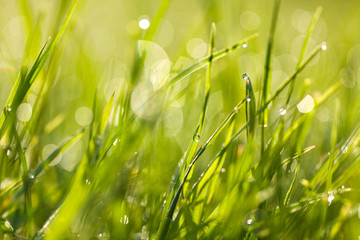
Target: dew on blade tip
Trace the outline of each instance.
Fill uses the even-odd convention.
[[[245,80],[249,80],[249,78],[247,74],[245,73],[243,73],[242,78]]]
[[[326,44],[322,44],[321,48],[324,52],[327,48],[327,45]]]

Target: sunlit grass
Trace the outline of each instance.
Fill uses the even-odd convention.
[[[360,35],[345,26],[359,4],[354,0],[343,4],[351,13],[342,15],[344,22],[340,29],[333,27],[335,18],[328,15],[339,7],[337,3],[323,3],[324,7],[316,7],[314,3],[276,0],[267,2],[221,1],[178,2],[167,0],[150,2],[112,1],[105,2],[72,0],[44,4],[19,0],[13,3],[5,3],[1,22],[5,26],[1,36],[0,61],[1,86],[0,99],[3,109],[0,118],[0,239],[356,239],[360,236],[359,203],[359,149],[360,133],[358,100],[360,64],[358,56],[360,49],[354,39]]]

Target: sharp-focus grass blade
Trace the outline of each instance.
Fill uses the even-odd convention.
[[[181,161],[181,166],[175,176],[175,182],[170,193],[168,197],[167,203],[165,206],[163,215],[161,223],[160,222],[159,232],[156,239],[164,239],[168,233],[169,223],[172,218],[177,202],[180,196],[179,195],[182,190],[187,191],[184,188],[184,182],[189,175],[189,173],[191,178],[191,170],[190,165],[196,151],[200,138],[202,132],[203,126],[205,119],[206,110],[208,105],[208,100],[210,95],[211,79],[212,64],[213,56],[213,51],[215,43],[215,24],[213,24],[211,30],[210,39],[209,58],[209,62],[207,68],[206,80],[205,85],[205,96],[203,108],[200,116],[199,123],[184,157]],[[182,185],[180,185],[180,181],[182,181]]]
[[[263,114],[261,114],[261,123],[262,127],[261,134],[261,151],[263,154],[265,147],[265,127],[263,126],[267,126],[268,122],[268,111],[265,105],[266,105],[267,100],[270,92],[271,81],[272,63],[272,57],[274,37],[276,28],[280,5],[280,0],[275,0],[270,30],[267,46],[266,56],[265,60],[265,64],[263,86],[261,102],[261,107],[265,107]]]

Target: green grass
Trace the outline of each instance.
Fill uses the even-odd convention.
[[[3,107],[0,118],[0,239],[356,239],[360,236],[359,179],[360,167],[359,82],[360,66],[357,28],[360,24],[356,17],[359,4],[356,0],[343,3],[324,3],[320,1],[205,1],[93,1],[71,0],[56,2],[19,1],[2,3],[0,46],[0,103]],[[138,23],[142,17],[151,20],[149,29],[140,29]]]

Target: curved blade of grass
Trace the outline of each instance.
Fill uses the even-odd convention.
[[[329,166],[327,176],[326,186],[326,190],[330,190],[330,189],[332,182],[333,168],[335,157],[337,153],[336,148],[337,138],[338,132],[337,134],[338,121],[337,121],[339,114],[339,106],[338,101],[336,101],[335,108],[335,115],[332,128],[330,144],[331,144],[331,152],[328,162],[329,160]]]
[[[222,168],[224,161],[226,157],[226,153],[224,152],[219,156],[214,159],[202,173],[197,181],[193,186],[191,192],[193,194],[192,198],[198,202],[200,202],[199,204],[194,206],[193,214],[195,223],[200,224],[205,206],[210,202],[215,191],[216,184],[219,177],[218,173]],[[229,143],[235,126],[235,118],[231,118],[230,124],[224,144],[225,145]],[[196,193],[194,190],[196,186]]]
[[[226,56],[233,51],[237,50],[237,49],[241,48],[242,45],[259,36],[259,34],[255,33],[233,45],[231,47],[220,50],[219,51],[214,53],[213,56],[210,56],[203,59],[186,69],[174,77],[166,84],[165,84],[147,100],[145,102],[149,100],[162,89],[166,89],[184,78],[192,73],[197,71],[205,66],[210,60],[215,61],[222,58]],[[124,128],[126,128],[128,124],[136,119],[136,116],[137,115],[133,114],[125,125],[121,125],[105,148],[106,153],[112,146],[112,144],[122,133]],[[138,107],[141,108],[142,106]]]
[[[64,142],[57,148],[41,163],[37,166],[34,172],[34,179],[40,174],[42,170],[50,164],[58,155],[62,153],[66,150],[82,137],[86,129],[87,128],[81,128],[72,135],[69,139]]]
[[[281,166],[284,166],[288,164],[293,160],[295,160],[299,158],[299,156],[297,152],[294,156],[287,158],[282,161]],[[316,147],[317,146],[312,145],[314,146],[310,146],[303,149],[301,153],[302,155],[310,151]]]
[[[26,71],[22,68],[19,75],[20,76],[17,80],[12,91],[11,92],[6,104],[12,109],[12,112],[16,112],[17,108],[23,100],[39,73],[45,64],[48,58],[52,52],[55,46],[58,42],[66,29],[69,23],[75,8],[77,0],[74,0],[63,22],[55,36],[54,39],[44,45],[40,51],[32,67],[29,72],[25,75]],[[9,125],[8,121],[6,119],[13,114],[7,115],[1,113],[0,120],[0,138],[2,137],[6,130]]]
[[[276,91],[265,103],[258,111],[258,113],[263,112],[266,108],[275,98],[279,96],[282,91],[293,81],[294,81],[296,77],[306,66],[322,49],[322,48],[325,44],[324,42],[320,44],[315,48],[313,50],[309,55],[303,62],[294,72],[290,74],[284,82]]]
[[[69,139],[60,144],[60,146],[56,149],[42,162],[34,169],[36,170],[27,170],[25,174],[23,175],[28,177],[31,176],[31,179],[28,179],[29,182],[35,182],[36,179],[39,175],[57,156],[65,151],[81,138],[84,133],[86,128],[82,128],[74,133]],[[25,189],[20,187],[23,186],[23,181],[18,181],[10,188],[5,192],[1,194],[0,199],[0,203],[8,196],[15,191],[18,190],[18,191],[17,195],[22,194],[24,190]]]
[[[311,21],[308,27],[308,28],[303,44],[298,61],[296,68],[298,68],[300,67],[304,57],[311,35],[318,20],[322,11],[322,7],[318,7],[315,12]],[[287,97],[286,108],[290,101],[294,86],[294,80],[291,84],[291,85],[289,88],[289,92]]]
[[[191,171],[185,172],[191,162],[197,148],[200,138],[203,127],[208,101],[210,95],[211,81],[212,61],[214,45],[215,45],[215,25],[213,22],[211,29],[210,39],[209,56],[209,60],[207,68],[206,76],[205,91],[205,96],[203,108],[200,116],[199,123],[184,157],[181,161],[181,166],[179,169],[178,173],[175,174],[175,182],[169,195],[167,199],[159,229],[159,233],[157,235],[157,239],[162,239],[166,238],[166,237],[176,204],[173,208],[171,204],[176,197],[176,203],[179,198],[180,197],[175,194],[175,190],[178,188],[180,179],[184,179],[186,172],[188,177]]]
[[[193,166],[202,154],[203,154],[207,147],[215,138],[222,130],[238,111],[236,110],[246,101],[245,97],[234,109],[225,119],[209,138],[204,145],[204,146],[199,149],[186,170],[186,171],[182,180],[174,196],[171,201],[166,219],[170,222],[167,223],[170,224],[171,219],[177,203],[179,199],[181,193],[186,180]],[[248,124],[246,124],[231,137],[231,140],[226,145],[222,147],[220,151],[216,154],[211,162],[213,163],[217,158],[224,154],[227,149],[248,126]]]
[[[295,70],[285,81],[272,97],[267,101],[266,105],[270,104],[285,88],[289,83],[295,79],[295,78],[310,61],[321,49],[322,43],[312,51],[312,52],[300,66],[300,67]],[[339,82],[325,92],[322,98],[318,101],[316,106],[319,106],[329,97],[339,88],[342,82]],[[292,127],[287,131],[284,137],[284,141],[287,141],[288,139],[291,135],[294,130],[299,126],[300,122],[305,121],[302,117],[300,121],[299,119],[296,124],[295,122]],[[265,108],[263,107],[256,112],[256,116],[257,116],[263,112]],[[222,149],[217,155],[217,156],[222,153],[221,152],[225,151],[229,144],[226,144]],[[206,172],[213,163],[215,159],[213,159],[209,164],[208,168],[202,173]],[[230,142],[230,143],[234,141],[238,135],[239,134],[235,134],[232,138]],[[194,186],[193,189],[198,185],[202,178],[202,176],[201,175],[198,181]],[[246,125],[243,127],[245,128],[248,126]],[[237,109],[236,106],[235,109]]]
[[[294,78],[310,61],[321,49],[322,44],[313,50],[313,51],[306,59],[299,68],[288,77],[282,85],[271,98],[267,101],[266,105],[270,104],[270,102],[274,100],[285,88]],[[341,86],[342,82],[340,81],[332,87],[327,90],[322,97],[322,98],[317,101],[317,105],[315,107],[319,106],[329,97]],[[287,141],[291,134],[299,125],[305,119],[301,118],[300,119],[302,120],[298,120],[296,124],[295,122],[293,125],[287,132],[284,136],[284,141]],[[239,131],[232,137],[230,142],[221,149],[221,151],[215,156],[219,156],[222,152],[226,150],[230,143],[232,143],[238,136],[241,132],[242,131]],[[256,116],[257,116],[263,112],[265,108],[263,107],[256,112]],[[198,181],[194,186],[193,189],[195,189],[195,187],[201,180],[202,179],[201,175]],[[209,164],[208,169],[213,163],[215,159],[213,159]],[[245,129],[248,125],[247,123],[241,130]],[[238,108],[238,107],[235,107],[233,112],[235,112]],[[240,103],[242,103],[247,99],[245,99]],[[239,107],[241,104],[238,104]],[[206,168],[205,173],[207,170]]]
[[[296,143],[297,157],[298,155],[297,162],[297,163],[294,175],[291,183],[285,197],[283,205],[286,206],[288,205],[290,197],[294,187],[295,181],[298,175],[298,172],[300,168],[300,164],[302,155],[302,146],[305,139],[308,134],[310,128],[313,120],[314,114],[309,114],[307,118],[304,121],[304,122],[296,135],[296,139],[297,139]]]
[[[308,30],[304,41],[302,47],[296,68],[298,70],[301,66],[303,61],[310,37],[313,31],[314,27],[320,16],[322,9],[321,7],[318,7],[308,27]],[[285,122],[285,115],[281,115],[281,117],[275,130],[275,134],[273,135],[279,137],[279,134],[282,134]],[[294,86],[296,77],[295,75],[294,78],[291,82],[289,87],[287,99],[284,107],[283,107],[285,110],[288,109],[288,105],[290,101]],[[274,147],[277,138],[273,137],[269,146],[270,148]],[[293,119],[295,119],[296,113],[293,115]]]
[[[324,94],[322,95],[320,99],[318,99],[315,103],[314,109],[311,111],[315,111],[318,108],[331,96],[339,89],[343,82],[341,81],[339,81],[326,90]],[[295,130],[306,120],[307,116],[308,115],[304,114],[294,122],[294,123],[284,134],[283,142],[287,142],[292,135]]]
[[[268,111],[266,107],[265,107],[269,93],[270,93],[271,80],[272,62],[272,53],[274,38],[277,22],[278,15],[280,6],[280,0],[275,0],[272,17],[270,32],[267,45],[267,49],[265,61],[264,77],[263,84],[262,96],[261,101],[261,105],[259,106],[263,106],[266,108],[261,116],[261,127],[262,125],[261,132],[261,153],[263,153],[265,148],[265,130],[264,126],[268,124]]]
[[[210,60],[215,61],[220,59],[228,55],[229,53],[238,49],[245,43],[247,43],[251,40],[259,36],[259,34],[255,33],[245,38],[232,46],[228,48],[223,49],[216,52],[211,56],[205,58],[196,63],[183,71],[171,79],[170,80],[168,84],[164,84],[168,87],[173,85],[190,74],[200,69],[206,65]]]
[[[255,132],[255,127],[256,107],[256,101],[252,86],[251,81],[249,77],[245,72],[243,75],[243,79],[245,80],[246,84],[246,103],[245,107],[246,121],[249,122],[249,125],[248,138],[250,134],[254,136]]]
[[[69,191],[54,217],[51,216],[52,219],[43,231],[44,233],[44,239],[47,240],[58,239],[58,236],[64,236],[67,232],[71,225],[74,218],[78,213],[79,209],[83,206],[89,193],[90,189],[86,184],[83,178],[89,161],[86,155],[80,162],[77,168]]]
[[[21,140],[18,133],[16,129],[14,127],[14,133],[17,144],[16,143],[17,147],[21,164],[22,168],[23,174],[22,180],[24,188],[24,207],[27,220],[25,224],[25,235],[27,236],[31,236],[32,234],[32,215],[33,209],[32,211],[31,193],[30,182],[29,181],[30,179],[27,173],[28,173],[28,168],[25,153],[21,145]]]

